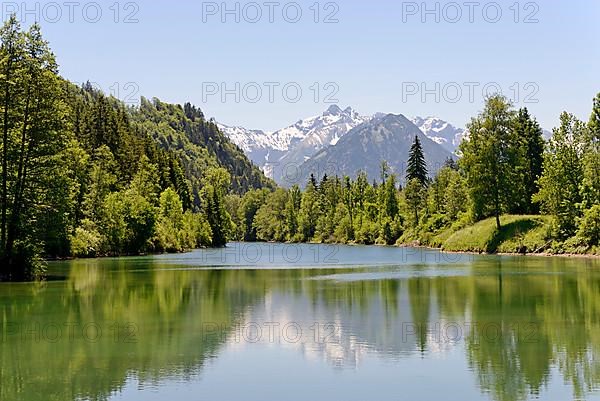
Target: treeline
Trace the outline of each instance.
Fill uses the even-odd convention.
[[[201,246],[221,246],[226,243],[230,220],[225,209],[225,197],[232,186],[238,192],[272,185],[244,155],[242,151],[225,138],[212,122],[206,122],[201,112],[192,105],[179,106],[143,100],[140,108],[133,108],[92,88],[89,83],[79,87],[59,77],[57,63],[37,24],[24,33],[14,15],[0,29],[0,153],[1,157],[0,192],[0,280],[27,280],[42,274],[43,258],[78,256],[82,257],[180,251]]]
[[[502,95],[487,98],[484,110],[468,124],[468,136],[460,148],[461,158],[457,161],[449,159],[432,180],[429,176],[421,145],[417,137],[411,149],[404,188],[399,185],[397,177],[389,171],[386,162],[382,163],[380,181],[369,183],[365,173],[359,173],[356,180],[345,177],[323,177],[319,182],[313,175],[303,191],[299,188],[251,191],[241,197],[233,196],[228,197],[228,210],[234,221],[233,238],[249,241],[331,242],[369,244],[402,244],[417,241],[424,244],[433,244],[432,238],[441,233],[451,233],[483,219],[494,217],[499,231],[503,214],[523,215],[544,213],[553,217],[554,225],[547,234],[547,240],[557,245],[589,250],[600,243],[600,94],[594,101],[592,117],[589,123],[583,123],[570,114],[562,114],[560,127],[554,130],[552,138],[546,143],[539,125],[526,109],[515,110]]]

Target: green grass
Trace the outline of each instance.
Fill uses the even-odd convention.
[[[546,216],[528,216],[506,215],[501,217],[501,230],[497,231],[495,218],[484,220],[454,233],[445,240],[442,246],[445,251],[483,252],[488,253],[534,253],[547,247],[551,224],[551,218]]]

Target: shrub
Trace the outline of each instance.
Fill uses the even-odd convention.
[[[580,219],[578,232],[576,237],[588,246],[600,245],[600,205],[595,205],[589,209],[585,210],[583,217]]]
[[[71,239],[71,254],[76,257],[94,257],[99,255],[104,241],[103,237],[98,231],[94,223],[89,220],[83,220],[80,227],[76,228],[75,233]]]

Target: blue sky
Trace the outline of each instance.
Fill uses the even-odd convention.
[[[498,88],[518,106],[527,106],[546,129],[550,129],[557,124],[560,112],[567,110],[587,120],[593,96],[600,91],[600,2],[591,0],[520,2],[515,1],[449,2],[356,1],[269,1],[245,2],[159,1],[111,2],[52,3],[2,2],[3,18],[14,6],[25,25],[38,18],[61,66],[61,73],[73,82],[93,81],[106,92],[113,92],[121,98],[158,97],[165,101],[181,103],[189,101],[200,106],[207,116],[229,124],[267,130],[281,128],[301,118],[320,113],[337,100],[342,107],[350,105],[361,113],[390,112],[413,116],[435,115],[462,126],[482,108],[484,85],[493,93]]]

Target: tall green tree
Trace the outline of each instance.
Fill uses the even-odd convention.
[[[515,113],[507,99],[499,94],[488,98],[483,111],[468,124],[469,137],[462,143],[460,148],[463,156],[459,163],[465,171],[473,207],[474,216],[477,220],[491,216],[495,216],[497,228],[501,228],[500,215],[510,210],[514,203],[521,196],[515,196],[516,187],[520,187],[521,179],[519,175],[519,167],[523,161],[520,159],[521,151],[513,125]]]
[[[543,167],[543,155],[545,143],[543,136],[543,132],[537,121],[531,117],[527,108],[523,108],[519,110],[514,122],[515,132],[523,147],[520,169],[520,174],[523,180],[522,186],[524,199],[516,202],[515,209],[511,211],[520,214],[537,214],[539,209],[532,199],[539,189],[537,183],[542,173]]]
[[[299,217],[300,231],[304,240],[307,241],[313,239],[316,231],[318,218],[321,212],[320,207],[320,195],[315,185],[309,183],[302,197]]]
[[[406,202],[412,212],[413,224],[416,227],[419,223],[419,211],[423,206],[425,198],[426,192],[420,181],[417,179],[411,179],[406,186],[404,190],[404,194]]]
[[[205,203],[205,212],[212,231],[212,247],[222,247],[227,244],[229,237],[228,237],[231,227],[231,218],[225,207],[225,198],[230,186],[230,176],[226,169],[220,168],[215,168],[208,171],[205,176],[203,192]]]
[[[256,215],[259,209],[263,206],[266,201],[268,190],[251,190],[244,195],[241,201],[240,208],[238,212],[241,223],[242,236],[244,241],[252,242],[257,240],[257,233],[254,221]]]
[[[579,205],[582,201],[580,190],[583,180],[583,155],[586,132],[586,126],[574,116],[565,112],[561,116],[561,126],[555,130],[544,155],[543,173],[538,182],[540,191],[534,196],[534,200],[540,202],[542,211],[555,217],[557,224],[559,238],[565,239],[575,234],[577,218],[581,215]]]
[[[5,252],[7,235],[7,218],[9,206],[8,188],[9,180],[9,152],[12,146],[9,135],[18,124],[20,103],[22,76],[24,53],[24,44],[25,40],[19,23],[14,13],[5,23],[0,32],[1,48],[0,67],[2,71],[1,84],[2,84],[1,99],[3,105],[2,128],[2,173],[1,210],[0,239],[2,251]]]
[[[423,187],[427,185],[428,177],[427,165],[420,140],[416,135],[415,139],[411,147],[407,164],[407,170],[406,181],[409,182],[412,180],[417,180]]]
[[[286,222],[287,240],[294,240],[299,230],[299,218],[298,214],[301,207],[302,194],[299,187],[295,184],[288,192],[288,200],[286,206]]]
[[[588,127],[588,133],[585,140],[585,149],[583,159],[583,166],[584,174],[582,186],[582,208],[588,209],[596,205],[600,204],[600,94],[598,94],[593,102],[593,108]]]
[[[58,67],[46,41],[42,37],[39,25],[35,24],[24,34],[20,33],[20,28],[13,16],[5,24],[0,35],[2,41],[0,69],[4,71],[0,84],[4,89],[3,97],[0,101],[4,106],[2,153],[2,193],[1,212],[2,264],[6,268],[4,275],[11,279],[29,278],[34,274],[36,247],[40,242],[41,231],[36,224],[38,214],[53,211],[51,192],[54,188],[61,171],[56,157],[67,146],[65,108],[61,84],[57,72]]]

